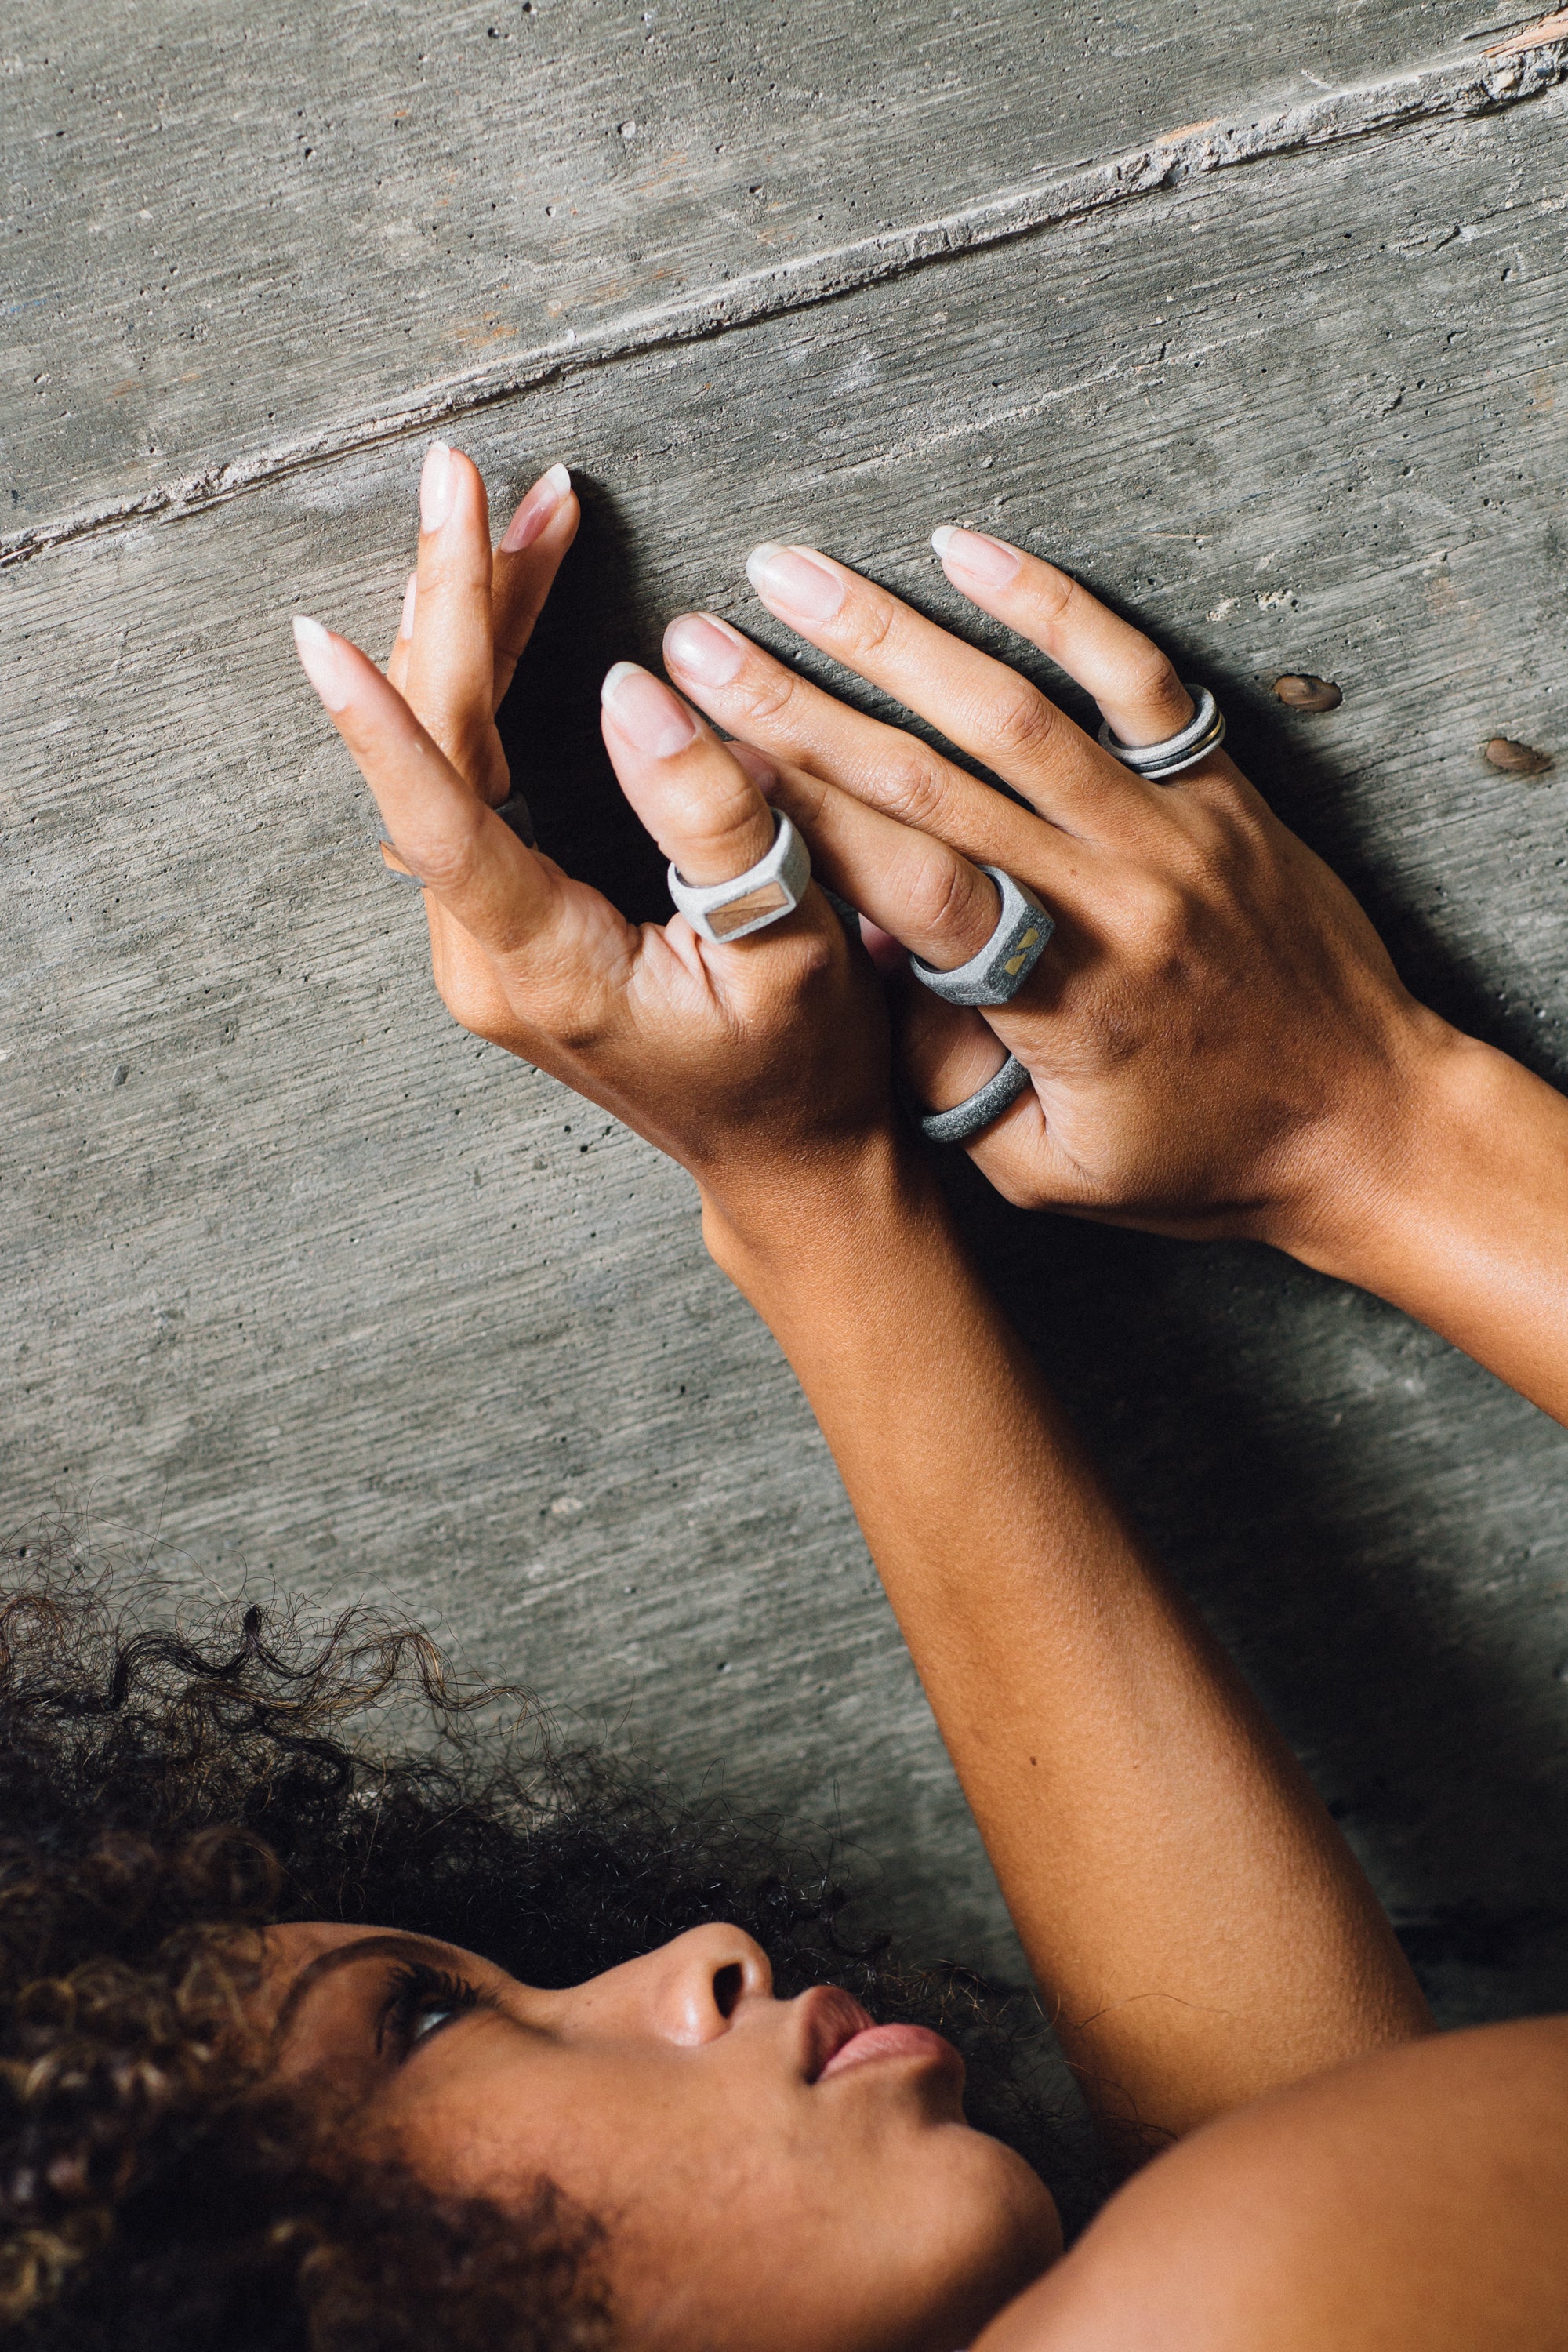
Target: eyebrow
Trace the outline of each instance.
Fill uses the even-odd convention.
[[[438,1966],[450,1967],[454,1948],[437,1940],[411,1934],[389,1933],[362,1937],[332,1948],[308,1963],[295,1978],[280,2006],[272,2031],[273,2046],[280,2050],[302,2006],[321,1981],[341,1969],[369,1959],[390,1958],[432,1961]]]

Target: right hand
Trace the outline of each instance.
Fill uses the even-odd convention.
[[[425,463],[418,561],[389,678],[352,645],[309,622],[295,625],[301,659],[376,800],[398,863],[423,883],[437,988],[462,1026],[545,1069],[632,1126],[720,1193],[797,1173],[805,1163],[854,1151],[891,1125],[885,1012],[874,977],[817,889],[785,920],[731,946],[704,941],[683,918],[635,928],[601,895],[523,843],[493,812],[510,787],[493,714],[577,524],[569,488],[526,550],[491,549],[484,483],[468,457],[437,444]],[[625,793],[664,851],[693,882],[725,880],[756,861],[773,842],[773,818],[750,775],[661,680],[622,663],[605,680],[604,738]]]
[[[437,987],[463,1026],[553,1074],[683,1163],[727,1214],[773,1203],[869,1150],[889,1167],[903,1151],[892,1101],[886,1003],[872,969],[816,886],[793,915],[732,945],[708,942],[679,914],[665,925],[631,926],[607,900],[521,840],[494,813],[510,786],[494,715],[577,525],[576,499],[552,474],[534,486],[498,549],[491,549],[484,484],[470,459],[436,444],[422,479],[418,559],[387,677],[354,646],[308,621],[295,625],[301,659],[375,797],[393,845],[387,857],[423,882]],[[720,743],[665,683],[625,662],[612,669],[603,689],[604,740],[626,795],[667,856],[696,884],[727,881],[763,856],[774,838],[774,818],[745,760]],[[900,921],[917,945],[927,936],[920,907],[900,900]],[[958,887],[982,904],[991,886],[961,860]]]
[[[1021,807],[904,731],[851,710],[711,615],[684,615],[666,634],[666,666],[686,694],[780,770],[772,796],[807,835],[822,877],[907,948],[900,910],[915,893],[933,914],[969,860],[985,860],[1031,885],[1056,919],[1056,934],[1016,999],[983,1015],[951,1008],[911,982],[904,985],[904,1056],[918,1094],[937,1108],[964,1099],[1013,1052],[1029,1069],[1034,1086],[966,1149],[1011,1201],[1182,1235],[1253,1235],[1301,1250],[1317,1223],[1407,1146],[1401,1114],[1418,1098],[1420,1072],[1454,1033],[1406,994],[1373,929],[1342,882],[1280,823],[1222,751],[1167,785],[1149,782],[1118,761],[1020,675],[942,630],[869,581],[810,549],[759,549],[748,568],[771,613],[918,714],[1023,795]],[[1161,740],[1191,716],[1191,698],[1159,648],[1053,566],[973,532],[946,537],[944,565],[954,585],[1086,686],[1123,742]],[[955,966],[984,943],[996,904],[954,891],[936,962]]]

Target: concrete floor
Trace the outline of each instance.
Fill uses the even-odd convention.
[[[237,15],[65,0],[47,24],[15,9],[0,61],[11,195],[4,414],[4,1111],[6,1150],[5,1507],[14,1526],[62,1502],[174,1586],[271,1580],[326,1602],[381,1596],[434,1619],[476,1665],[532,1680],[568,1717],[845,1839],[879,1874],[879,1905],[929,1951],[1017,1966],[997,1897],[821,1443],[769,1339],[704,1261],[687,1180],[548,1081],[454,1032],[430,994],[418,907],[380,874],[365,799],[293,666],[285,616],[303,607],[379,646],[394,627],[423,440],[436,425],[473,452],[502,500],[557,457],[580,470],[587,526],[507,719],[546,845],[644,914],[663,911],[657,864],[614,798],[593,725],[597,677],[698,600],[772,637],[740,567],[760,536],[813,538],[941,613],[952,604],[925,545],[939,519],[994,523],[1136,609],[1226,701],[1242,760],[1302,832],[1356,880],[1415,987],[1552,1076],[1568,1074],[1568,688],[1567,42],[1507,48],[1506,19],[1440,0],[1274,6],[1263,27],[1225,5],[812,0],[504,0],[434,11],[399,0]],[[1455,2019],[1568,2002],[1568,1437],[1452,1351],[1383,1307],[1250,1248],[1190,1248],[1006,1213],[960,1169],[963,1214],[1100,1451],[1308,1759]],[[1346,699],[1331,717],[1286,713],[1269,689],[1285,668],[1336,677]],[[1533,781],[1489,768],[1478,746],[1500,732],[1556,755]]]

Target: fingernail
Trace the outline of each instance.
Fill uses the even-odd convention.
[[[409,641],[414,635],[417,578],[416,572],[411,572],[406,583],[399,625],[399,636]]]
[[[557,463],[531,486],[515,512],[500,544],[502,551],[518,552],[528,547],[537,539],[571,488],[571,478],[567,467]]]
[[[778,772],[771,760],[754,747],[737,740],[731,740],[726,747],[763,796],[767,797],[779,782]]]
[[[346,707],[353,692],[353,667],[344,659],[346,646],[315,619],[296,614],[291,624],[298,655],[309,678],[330,712],[337,713]]]
[[[646,670],[634,664],[620,661],[607,672],[601,689],[602,703],[617,729],[637,749],[656,759],[665,759],[688,747],[699,731],[689,711],[673,692]]]
[[[453,500],[454,484],[450,447],[439,440],[429,446],[423,466],[419,488],[420,530],[426,533],[435,532],[443,526],[450,511]]]
[[[958,527],[943,525],[931,533],[931,546],[947,567],[963,572],[984,585],[1000,587],[1015,577],[1022,560],[1018,551],[992,537]]]
[[[682,670],[704,685],[720,687],[733,681],[745,657],[746,641],[726,625],[707,615],[689,614],[678,618],[665,632],[665,652],[669,666]]]
[[[824,621],[837,614],[844,600],[847,586],[841,576],[815,555],[795,548],[764,543],[753,549],[745,564],[748,578],[766,603],[784,606],[808,620]]]

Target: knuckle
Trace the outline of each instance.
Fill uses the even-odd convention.
[[[998,749],[1015,756],[1038,757],[1056,733],[1057,715],[1046,698],[1023,679],[1014,679],[988,699],[985,714],[986,733]]]
[[[511,1025],[514,1032],[524,1030],[530,1040],[588,1061],[603,1049],[613,1022],[605,999],[598,991],[583,987],[581,967],[531,941],[507,957],[508,993],[519,1009]]]
[[[476,803],[471,822],[448,830],[438,838],[419,842],[412,854],[401,853],[424,884],[442,894],[462,892],[473,883],[479,866],[483,812]]]
[[[900,609],[894,599],[865,589],[849,593],[836,633],[846,648],[861,656],[873,656],[888,642],[897,625]]]
[[[1083,593],[1078,582],[1051,565],[1031,557],[1028,577],[1029,595],[1035,617],[1047,630],[1055,631],[1077,618],[1075,608],[1081,604]]]
[[[1128,698],[1149,703],[1161,710],[1191,703],[1185,688],[1169,657],[1152,642],[1145,640],[1126,654],[1121,664],[1121,690]]]
[[[909,920],[925,937],[942,938],[954,932],[966,932],[972,927],[967,920],[974,907],[976,877],[960,858],[938,853],[923,856],[905,887]]]
[[[535,1024],[545,1033],[554,1045],[581,1059],[591,1059],[605,1039],[605,1024],[603,1018],[584,1011],[568,992],[547,996]]]
[[[833,937],[825,929],[805,929],[797,924],[793,926],[788,943],[791,950],[792,975],[796,988],[803,993],[814,994],[837,972],[841,951]]]
[[[1144,876],[1131,892],[1129,908],[1133,932],[1143,960],[1155,967],[1164,967],[1180,961],[1188,941],[1191,929],[1187,894],[1172,876]]]
[[[736,711],[764,725],[781,717],[799,698],[800,681],[781,667],[745,664],[731,692]]]
[[[706,766],[703,773],[669,787],[660,814],[659,832],[691,847],[700,845],[704,853],[733,855],[739,861],[734,870],[742,872],[765,852],[767,833],[760,823],[759,797],[748,778],[717,778]],[[682,865],[679,852],[675,863]]]
[[[929,830],[940,817],[948,782],[945,767],[937,758],[911,742],[891,756],[888,765],[878,772],[875,798],[879,806],[903,824],[920,830]]]

